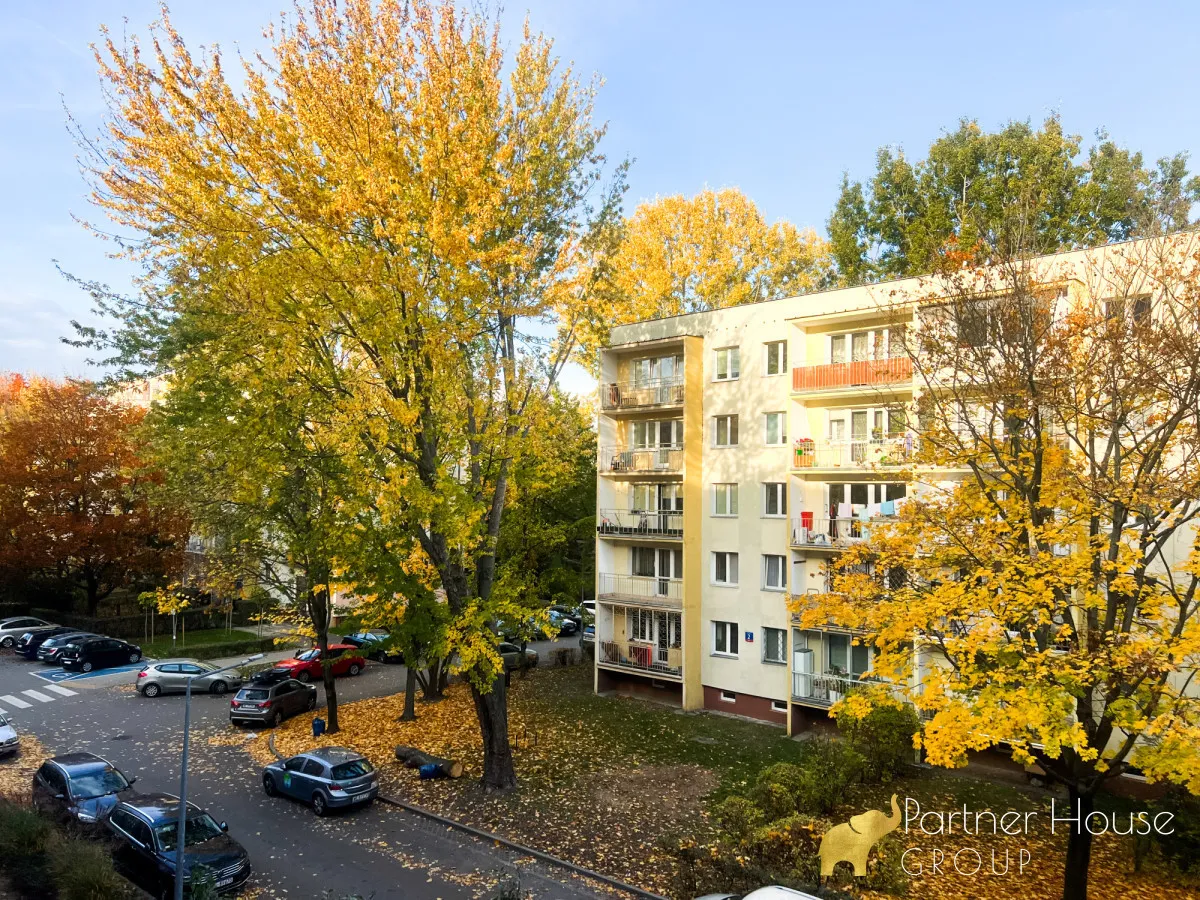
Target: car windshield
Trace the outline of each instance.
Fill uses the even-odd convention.
[[[6,713],[0,711],[0,727],[12,724]]]
[[[79,799],[91,799],[115,793],[127,789],[129,784],[122,774],[114,768],[109,767],[80,773],[73,773],[69,776],[72,796]]]
[[[185,834],[185,848],[206,842],[221,834],[221,829],[208,813],[201,813],[188,817]],[[167,853],[176,849],[177,822],[171,822],[157,826],[154,830],[163,851]]]
[[[320,654],[319,648],[316,648],[296,654],[295,658],[302,661],[308,661],[318,659]]]
[[[335,780],[354,778],[370,774],[374,769],[370,762],[365,759],[360,759],[336,765],[332,769],[332,778]]]
[[[239,695],[241,699],[248,700],[266,700],[269,696],[269,691],[264,689],[249,689],[247,690],[243,690]]]

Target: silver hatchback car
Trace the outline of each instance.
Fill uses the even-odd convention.
[[[135,676],[135,688],[145,697],[152,698],[166,693],[185,692],[188,678],[193,678],[193,692],[207,692],[219,695],[240,688],[243,682],[242,676],[235,671],[230,670],[217,672],[218,666],[192,659],[175,659],[155,662],[144,666]]]
[[[379,793],[378,773],[368,759],[356,751],[341,747],[331,746],[318,748],[266,766],[262,774],[264,791],[269,796],[286,795],[310,804],[317,816],[324,816],[330,809],[369,804]]]

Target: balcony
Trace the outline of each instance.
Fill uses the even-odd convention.
[[[645,410],[678,407],[684,403],[684,382],[682,376],[645,382],[615,382],[602,385],[600,390],[601,410],[606,413],[634,412]]]
[[[793,393],[848,392],[864,388],[877,388],[912,384],[912,363],[909,357],[893,358],[793,367]]]
[[[798,518],[792,518],[790,525],[790,544],[793,548],[811,550],[841,550],[870,539],[872,527],[892,520],[889,519],[864,520],[857,518],[814,518],[811,514]]]
[[[866,675],[840,674],[829,672],[823,674],[792,672],[792,700],[805,705],[824,707],[829,707],[838,702],[848,693],[862,685],[870,683],[878,684],[879,680]]]
[[[682,606],[682,579],[650,576],[624,575],[601,572],[598,576],[598,601],[629,601],[641,606],[678,609]]]
[[[600,509],[597,514],[597,532],[601,537],[616,539],[654,539],[680,541],[683,535],[683,512]]]
[[[916,445],[914,436],[910,433],[897,433],[870,438],[842,440],[830,440],[803,438],[796,441],[793,448],[793,470],[828,470],[845,469],[867,471],[877,469],[898,468],[912,463],[916,456]]]
[[[616,477],[637,477],[651,475],[678,475],[682,473],[684,456],[682,445],[652,448],[600,447],[598,454],[598,467],[600,474]]]
[[[626,641],[602,640],[597,642],[597,664],[603,666],[636,671],[658,676],[677,678],[682,677],[682,650],[678,647],[662,647],[654,644]]]

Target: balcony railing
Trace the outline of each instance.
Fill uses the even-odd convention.
[[[683,512],[600,509],[597,515],[597,531],[601,536],[619,538],[644,538],[653,537],[672,540],[681,540],[683,533]]]
[[[912,380],[912,360],[906,356],[886,359],[868,360],[797,367],[793,368],[793,392],[812,392],[905,383]]]
[[[682,472],[683,462],[683,450],[681,446],[639,449],[622,447],[600,447],[599,452],[599,470],[601,474],[617,475],[631,473],[658,474],[676,474]]]
[[[682,600],[682,579],[661,577],[600,573],[598,577],[598,594],[600,599],[631,600],[653,605],[678,607]]]
[[[822,674],[793,672],[792,696],[793,700],[824,706],[831,706],[839,701],[848,693],[858,686],[868,683],[878,683],[878,680],[862,675],[826,673]]]
[[[604,384],[600,388],[601,400],[602,411],[634,410],[678,406],[684,403],[684,382],[682,376],[645,382],[616,382]]]
[[[791,519],[790,539],[792,547],[821,548],[831,549],[844,548],[869,539],[873,526],[890,521],[886,519],[876,520],[864,520],[857,518],[817,518],[810,516]]]
[[[912,463],[916,454],[914,436],[910,433],[898,433],[869,438],[834,441],[830,440],[801,438],[795,442],[793,450],[793,467],[798,469],[809,468],[836,468],[869,469],[880,467],[897,467]]]
[[[662,647],[652,644],[624,641],[602,640],[597,642],[599,664],[655,674],[679,677],[682,672],[682,650],[677,647]]]

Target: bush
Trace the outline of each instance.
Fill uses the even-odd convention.
[[[812,815],[827,815],[833,812],[849,787],[861,779],[864,761],[861,755],[843,743],[825,738],[814,738],[806,743],[801,765],[778,763],[760,773],[752,793],[752,800],[763,812],[767,820],[779,819],[797,813]]]
[[[0,859],[6,863],[34,856],[45,851],[53,835],[53,826],[29,806],[8,799],[0,800]]]
[[[887,783],[912,763],[914,757],[913,736],[920,731],[920,721],[914,708],[907,704],[882,703],[874,706],[863,716],[858,716],[850,705],[842,704],[834,713],[838,728],[849,748],[857,752],[863,759],[863,778]]]
[[[1171,812],[1174,816],[1172,821],[1173,833],[1161,834],[1153,828],[1149,837],[1157,846],[1163,857],[1171,866],[1184,873],[1200,867],[1200,798],[1180,787],[1172,787],[1161,799],[1152,804],[1152,812]]]
[[[192,646],[186,648],[187,655],[195,659],[203,660],[218,659],[262,652],[270,652],[275,649],[273,638],[256,639],[245,640]]]
[[[114,870],[112,861],[105,847],[98,844],[76,839],[68,839],[55,844],[49,852],[49,869],[60,900],[106,900],[129,896],[129,884]]]
[[[762,810],[749,799],[736,796],[730,796],[713,808],[712,813],[715,820],[726,836],[733,840],[740,841],[746,839],[752,832],[763,824],[765,820]]]

